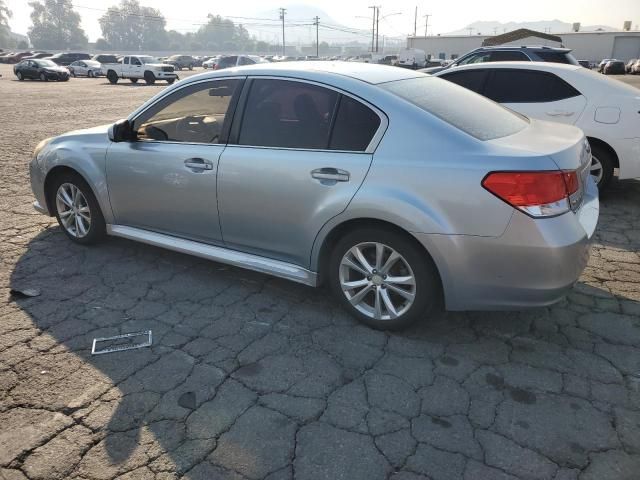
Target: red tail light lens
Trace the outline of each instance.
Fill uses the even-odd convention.
[[[537,172],[493,172],[487,175],[482,182],[483,187],[507,203],[531,216],[538,217],[556,216],[569,211],[570,207],[569,197],[579,189],[579,179],[577,171],[539,171]]]

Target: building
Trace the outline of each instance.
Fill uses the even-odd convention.
[[[571,32],[552,35],[525,29],[521,29],[498,36],[491,35],[423,36],[411,36],[407,38],[407,48],[416,48],[424,51],[433,58],[448,59],[454,59],[470,51],[483,45],[529,45],[562,46],[572,49],[575,57],[580,60],[599,61],[605,58],[614,58],[625,61],[635,58],[640,58],[640,31],[605,31]]]

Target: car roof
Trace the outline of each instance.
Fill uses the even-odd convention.
[[[583,69],[581,65],[566,64],[562,63],[546,62],[516,61],[503,61],[501,62],[484,62],[471,64],[461,65],[435,73],[434,75],[438,76],[441,74],[451,73],[466,70],[496,68],[507,68],[524,69],[546,71],[567,71]]]
[[[503,46],[498,45],[496,46],[483,46],[476,49],[476,51],[485,50],[521,50],[525,49],[530,50],[537,50],[552,51],[568,53],[571,49],[563,47],[553,47],[542,45],[525,45],[517,46],[513,45],[507,46],[503,45]]]
[[[338,76],[347,77],[371,84],[378,84],[398,80],[420,77],[424,74],[411,70],[392,66],[366,63],[331,61],[325,61],[303,62],[262,63],[205,73],[189,77],[189,80],[200,80],[206,77],[212,77],[227,76],[234,73],[249,75],[255,75],[266,76],[270,75],[295,77],[313,80],[320,80]]]

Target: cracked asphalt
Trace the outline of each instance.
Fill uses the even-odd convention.
[[[619,182],[602,199],[601,218],[588,267],[568,299],[552,307],[521,312],[441,313],[408,332],[386,333],[363,328],[338,308],[325,291],[115,238],[90,249],[70,243],[53,220],[32,211],[27,163],[35,145],[45,137],[122,118],[165,85],[107,85],[104,80],[76,79],[63,83],[16,82],[8,66],[0,64],[0,190],[0,479],[149,479],[162,480],[185,479],[511,480],[516,479],[591,480],[640,479],[640,181]],[[90,354],[92,338],[147,329],[153,330],[153,348],[96,356]],[[39,297],[21,299],[10,297],[9,288],[39,288]]]

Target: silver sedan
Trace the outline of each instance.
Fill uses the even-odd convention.
[[[96,77],[105,75],[102,69],[102,64],[96,61],[92,60],[79,60],[72,63],[67,67],[73,77],[79,76]]]
[[[327,283],[339,302],[358,319],[375,328],[399,328],[426,317],[440,301],[450,310],[519,308],[552,304],[569,292],[585,267],[599,212],[597,189],[589,174],[590,150],[582,132],[575,127],[531,120],[449,82],[405,69],[361,63],[291,62],[240,67],[190,77],[164,90],[118,123],[74,132],[40,142],[29,165],[36,210],[55,217],[70,241],[91,245],[110,234],[278,276],[311,286]]]

